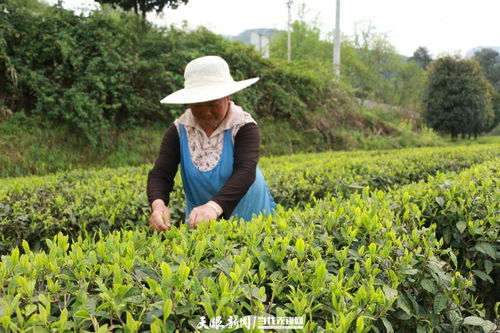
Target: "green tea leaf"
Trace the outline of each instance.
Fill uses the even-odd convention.
[[[96,332],[99,333],[107,333],[108,331],[108,325],[106,324],[102,325],[104,326],[99,326]]]
[[[484,242],[482,242],[475,245],[476,249],[481,252],[488,255],[489,256],[493,259],[495,260],[496,258],[496,254],[495,250],[491,244]]]
[[[389,301],[395,297],[399,296],[398,295],[398,291],[389,287],[388,285],[383,285],[383,287],[382,288],[385,295],[386,300]]]
[[[136,332],[139,328],[141,324],[141,322],[134,319],[130,312],[127,311],[126,314],[126,328],[131,332]]]
[[[488,260],[485,260],[484,265],[485,270],[486,274],[490,274],[493,268],[492,262]]]
[[[463,233],[467,226],[467,223],[463,221],[461,221],[457,223],[456,226],[460,233]]]
[[[422,280],[421,283],[422,288],[423,288],[430,293],[434,295],[437,291],[437,289],[433,281],[428,279],[424,279],[426,280]]]
[[[397,299],[397,303],[398,307],[402,310],[407,314],[411,316],[411,313],[410,306],[407,301],[405,297],[402,295]]]
[[[441,293],[439,293],[435,296],[433,305],[435,313],[439,313],[442,311],[447,308],[447,298]]]
[[[386,329],[386,332],[389,333],[394,333],[394,330],[391,323],[390,324],[389,320],[384,317],[381,318],[381,319]]]
[[[24,314],[29,317],[37,308],[37,306],[33,304],[28,304],[25,309]],[[0,305],[0,317],[4,315],[3,313],[2,315],[2,310],[3,308],[1,303]]]
[[[302,259],[304,255],[305,245],[304,240],[300,238],[296,241],[295,246],[297,252],[297,256],[300,258],[298,259]]]
[[[259,267],[259,274],[261,279],[264,279],[266,276],[266,264],[264,262],[260,262]]]
[[[169,317],[171,313],[172,307],[173,309],[173,304],[171,299],[166,299],[164,302],[163,310],[163,314],[165,319]]]
[[[414,275],[418,274],[418,270],[416,269],[407,269],[409,270],[404,270],[402,273],[409,275]]]
[[[22,246],[24,250],[24,253],[27,254],[31,253],[29,245],[27,241],[26,240],[22,240]]]
[[[484,325],[484,321],[485,322],[482,318],[474,316],[469,316],[465,318],[463,324],[465,325],[480,326]]]
[[[151,333],[161,333],[162,331],[162,323],[158,320],[157,320],[153,322],[150,327],[151,331]]]
[[[356,328],[355,332],[358,333],[362,333],[365,326],[364,321],[364,317],[362,315],[358,317],[356,321]]]
[[[458,268],[458,263],[457,258],[454,252],[452,251],[450,251],[449,254],[453,264],[454,264],[455,268]]]
[[[493,279],[487,274],[485,272],[478,270],[472,270],[473,273],[482,280],[485,281],[489,281],[490,283],[494,283]]]

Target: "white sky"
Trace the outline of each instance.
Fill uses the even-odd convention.
[[[431,55],[435,56],[443,52],[458,52],[464,55],[469,49],[479,46],[500,46],[500,0],[346,0],[341,0],[341,12],[340,27],[343,34],[352,35],[356,22],[370,22],[381,33],[386,33],[389,40],[399,53],[410,57],[419,46],[427,47]],[[159,25],[179,24],[184,20],[188,21],[190,27],[205,26],[217,33],[227,35],[236,35],[245,29],[258,28],[274,28],[286,30],[288,14],[286,4],[288,0],[189,0],[188,5],[182,5],[176,10],[165,9],[163,17],[149,14],[148,18]],[[306,20],[312,21],[317,18],[323,31],[332,31],[334,27],[336,0],[294,0],[292,11],[292,20],[297,18],[299,4],[305,3],[307,11]],[[64,0],[64,7],[69,9],[88,8],[95,6],[93,0]],[[47,0],[52,4],[58,0]]]

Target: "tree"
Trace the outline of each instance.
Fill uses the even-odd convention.
[[[450,134],[454,141],[459,134],[477,137],[481,133],[488,130],[493,120],[492,97],[491,93],[492,87],[486,79],[478,62],[473,59],[463,59],[457,56],[449,55],[438,59],[430,64],[428,82],[424,95],[423,108],[424,106],[423,119],[431,128]]]
[[[500,92],[496,92],[493,98],[493,104],[494,116],[494,120],[490,128],[492,130],[497,127],[500,123]]]
[[[427,48],[421,46],[417,48],[413,54],[414,55],[408,59],[415,61],[421,68],[425,70],[432,61],[432,59]]]
[[[165,7],[175,9],[182,3],[185,4],[189,1],[187,0],[95,0],[101,4],[110,4],[114,8],[119,7],[127,11],[134,9],[135,14],[139,16],[139,11],[144,19],[146,18],[146,13],[154,10],[159,14]]]
[[[425,72],[412,62],[407,62],[405,57],[398,54],[385,33],[378,32],[376,28],[369,22],[358,22],[355,27],[355,33],[343,45],[342,71],[356,82],[355,87],[359,89],[357,95],[361,98],[373,99],[387,104],[408,105],[414,104],[420,101],[421,91],[423,87]],[[344,49],[348,49],[348,44],[353,48],[350,52]]]
[[[492,49],[484,48],[486,49],[482,49],[474,54],[474,58],[478,61],[484,72],[486,77],[492,84],[497,92],[500,92],[500,54],[496,51]]]
[[[316,21],[311,23],[305,21],[306,11],[305,3],[299,7],[298,15],[298,19],[291,24],[291,42],[292,46],[291,51],[293,60],[306,61],[325,61],[325,63],[331,64],[332,58],[332,43],[325,40],[321,40],[321,30]],[[272,58],[281,59],[287,59],[287,32],[283,31],[274,36],[271,41],[270,48],[270,54]]]
[[[486,77],[490,82],[494,88],[493,95],[493,107],[495,115],[494,120],[490,128],[492,129],[496,127],[500,122],[500,54],[496,51],[492,49],[484,48],[474,54],[474,58],[478,61],[482,68],[484,72]]]
[[[409,105],[420,102],[425,73],[420,67],[413,62],[407,62],[405,57],[399,55],[383,33],[379,33],[373,25],[367,22],[357,24],[354,36],[344,36],[341,47],[341,80],[354,88],[354,92],[357,98],[375,100],[390,104]],[[316,75],[326,76],[332,73],[332,65],[333,35],[327,34],[327,40],[321,39],[321,31],[317,23],[303,21],[305,8],[301,7],[297,20],[292,24],[292,63],[312,68]],[[274,35],[270,45],[271,58],[285,60],[287,56],[287,36],[285,31]]]

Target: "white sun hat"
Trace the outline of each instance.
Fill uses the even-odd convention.
[[[228,96],[253,84],[259,80],[259,78],[254,78],[235,82],[230,73],[229,67],[226,61],[222,58],[218,56],[204,56],[193,60],[187,64],[184,73],[185,80],[183,89],[174,92],[162,99],[160,103],[177,104],[190,104],[204,102],[214,100]]]

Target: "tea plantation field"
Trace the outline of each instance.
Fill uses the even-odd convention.
[[[256,216],[250,223],[231,219],[202,225],[191,232],[183,222],[183,195],[179,178],[171,197],[173,228],[159,235],[146,224],[150,213],[145,192],[147,174],[151,166],[96,170],[77,170],[38,177],[0,179],[0,332],[109,332],[202,332],[263,331],[256,328],[200,328],[201,321],[219,318],[225,323],[237,317],[243,324],[260,317],[302,317],[304,332],[493,332],[499,329],[500,213],[500,144],[484,144],[457,147],[305,154],[261,159],[260,166],[279,208],[273,216]]]

